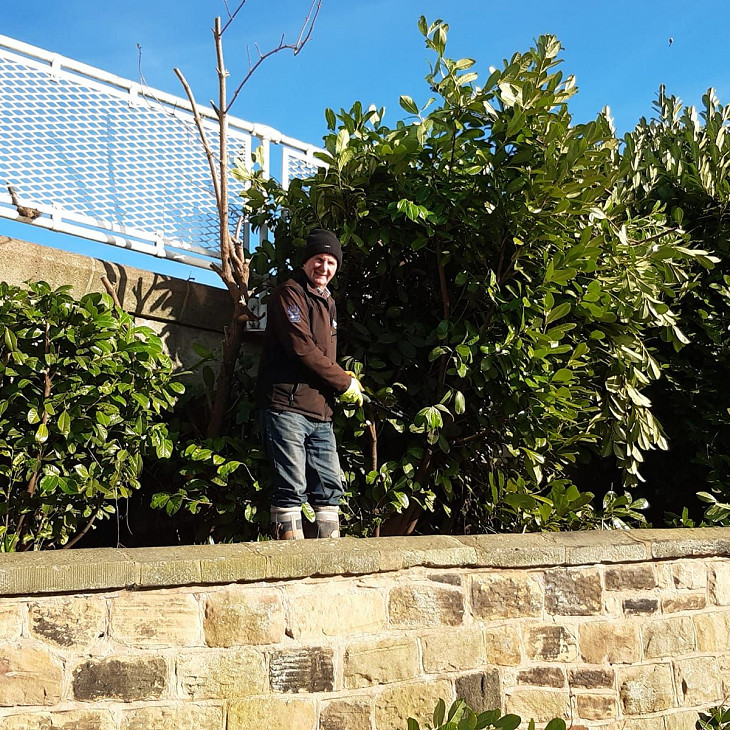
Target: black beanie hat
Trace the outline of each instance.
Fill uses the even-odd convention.
[[[337,261],[337,268],[340,269],[342,264],[342,250],[341,245],[337,237],[330,231],[323,229],[313,229],[307,237],[301,263],[303,264],[312,257],[318,254],[329,254],[335,257]]]

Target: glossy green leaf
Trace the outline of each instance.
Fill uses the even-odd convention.
[[[419,111],[418,107],[411,97],[406,95],[401,95],[399,101],[401,107],[409,113],[418,115]]]
[[[35,433],[35,441],[38,443],[44,443],[48,440],[49,434],[48,428],[45,423],[41,423],[38,427]]]
[[[71,426],[71,418],[68,411],[63,411],[60,415],[58,419],[58,427],[61,433],[65,436],[69,434]]]

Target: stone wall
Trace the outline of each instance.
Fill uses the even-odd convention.
[[[53,287],[70,285],[74,296],[80,297],[89,292],[106,291],[101,279],[104,275],[111,282],[124,309],[132,314],[137,324],[149,326],[159,335],[176,365],[181,368],[189,367],[199,359],[193,348],[194,343],[200,343],[213,352],[220,352],[223,328],[229,322],[232,310],[230,295],[225,290],[100,260],[6,237],[0,235],[0,280],[18,286],[29,280],[43,280]]]
[[[702,709],[721,703],[730,691],[730,528],[526,535],[319,540],[173,548],[77,550],[0,556],[0,729],[5,730],[264,730],[405,730],[408,715],[426,720],[439,698],[465,697],[476,710],[497,707],[544,723],[556,715],[589,730],[690,730]]]

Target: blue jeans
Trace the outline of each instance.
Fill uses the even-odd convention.
[[[343,488],[332,423],[315,421],[297,413],[266,409],[261,411],[262,429],[265,447],[274,470],[272,507],[299,507],[307,501],[313,506],[338,506],[343,494]]]

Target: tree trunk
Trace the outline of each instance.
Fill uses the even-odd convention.
[[[230,394],[236,366],[242,345],[246,318],[242,306],[239,302],[234,305],[234,313],[230,325],[226,330],[221,361],[221,368],[216,383],[214,399],[209,418],[206,436],[210,438],[214,438],[221,434],[224,426],[226,413],[230,400]]]

